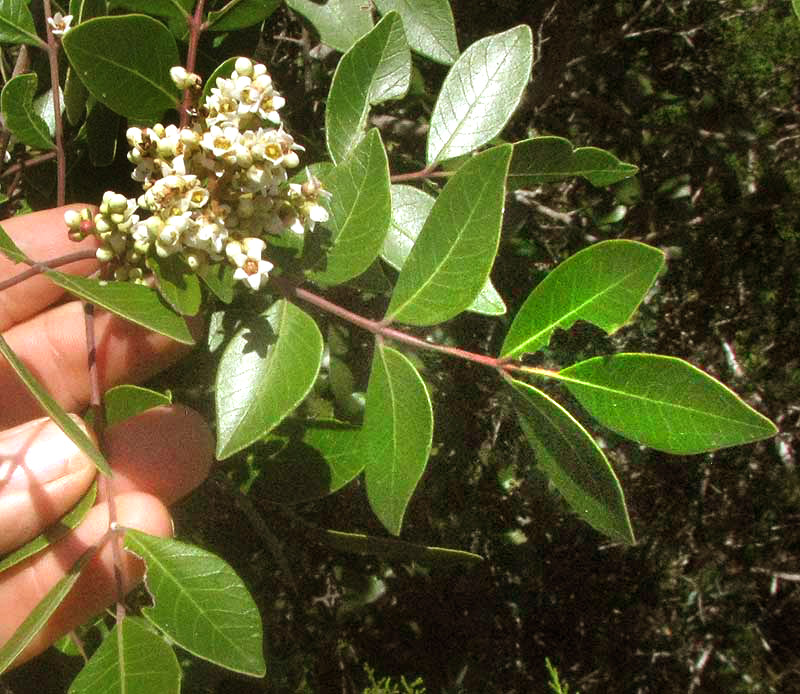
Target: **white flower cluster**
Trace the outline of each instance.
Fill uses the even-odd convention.
[[[127,158],[136,166],[131,177],[142,183],[144,193],[134,200],[110,191],[104,194],[98,213],[92,218],[86,212],[67,212],[65,218],[72,240],[80,240],[90,233],[100,237],[97,259],[110,264],[115,279],[141,281],[147,270],[145,260],[152,253],[162,258],[178,254],[192,271],[211,263],[227,262],[234,266],[234,277],[255,290],[263,286],[273,265],[263,257],[267,236],[290,231],[299,235],[328,219],[328,212],[319,202],[330,195],[309,172],[303,184],[288,183],[288,171],[299,166],[298,152],[303,150],[282,127],[279,111],[286,101],[275,91],[265,66],[240,57],[229,79],[218,78],[188,127],[156,124],[153,128],[130,127],[126,135],[131,148]],[[172,79],[180,88],[199,89],[201,78],[177,66],[171,70]]]

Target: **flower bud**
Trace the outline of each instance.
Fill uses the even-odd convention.
[[[240,75],[250,76],[253,72],[253,65],[252,61],[245,57],[240,57],[236,59],[234,66],[235,71]]]

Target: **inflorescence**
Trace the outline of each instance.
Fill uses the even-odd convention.
[[[298,152],[303,150],[284,129],[278,111],[286,102],[275,89],[265,66],[239,57],[230,78],[219,78],[186,127],[156,125],[151,128],[130,127],[126,134],[131,149],[127,157],[135,166],[132,178],[142,183],[144,194],[133,199],[112,191],[105,192],[98,213],[70,210],[64,215],[70,238],[79,241],[93,234],[101,240],[96,257],[109,266],[109,274],[115,279],[142,282],[148,273],[146,259],[154,254],[163,259],[177,254],[193,272],[211,263],[228,262],[234,267],[233,276],[255,290],[263,287],[273,266],[263,255],[267,236],[285,233],[303,234],[328,219],[328,212],[320,201],[330,195],[308,171],[304,183],[288,183],[288,171],[299,166]],[[177,66],[170,73],[178,88],[199,91],[201,78]]]

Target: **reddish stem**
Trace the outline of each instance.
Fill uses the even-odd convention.
[[[63,206],[65,202],[66,176],[66,164],[63,143],[63,124],[61,114],[59,86],[58,55],[59,44],[48,21],[46,21],[47,47],[50,71],[50,78],[55,120],[55,140],[57,163],[57,206]],[[44,0],[44,8],[46,20],[52,19],[50,0]]]

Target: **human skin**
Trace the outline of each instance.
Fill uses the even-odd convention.
[[[47,418],[5,360],[0,358],[0,535],[0,555],[19,547],[67,512],[86,491],[97,474],[94,465],[56,425]],[[213,460],[213,437],[201,417],[187,407],[175,405],[152,409],[106,430],[101,444],[113,471],[109,491],[115,497],[118,524],[162,537],[172,535],[172,525],[167,506],[190,492],[206,478]],[[87,407],[90,394],[82,303],[66,299],[62,290],[40,275],[0,292],[0,330],[9,345],[65,410],[78,413]],[[44,551],[0,574],[0,646],[5,643],[50,588],[64,575],[85,550],[99,542],[108,529],[108,497],[103,484],[98,499],[79,528]],[[108,313],[98,310],[95,321],[97,367],[102,391],[116,384],[141,382],[184,356],[188,348]],[[71,592],[47,624],[14,664],[20,664],[46,649],[56,639],[103,610],[116,599],[111,548],[107,541],[86,567]],[[94,245],[92,238],[77,244],[68,239],[63,218],[63,207],[4,220],[2,228],[29,257],[44,261]],[[127,552],[122,559],[126,591],[142,580],[143,564]],[[89,259],[58,268],[66,273],[88,275],[98,268],[97,260]],[[25,269],[0,256],[0,283]],[[75,416],[91,437],[95,434]]]

